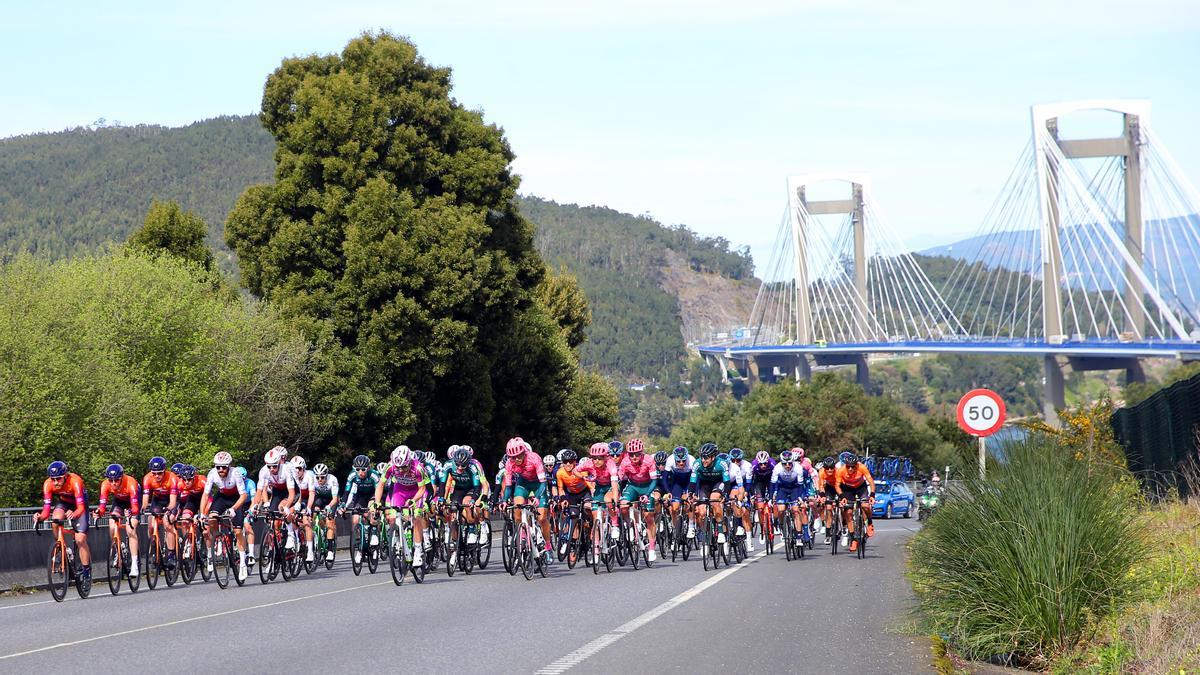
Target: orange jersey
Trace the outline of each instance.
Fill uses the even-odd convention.
[[[155,477],[153,473],[147,473],[142,481],[144,498],[152,497],[158,500],[166,500],[172,495],[179,495],[179,481],[177,476],[169,470],[164,472],[161,477]]]
[[[44,517],[49,515],[52,503],[56,500],[62,503],[66,507],[72,507],[76,510],[86,509],[86,489],[82,478],[78,474],[68,473],[65,480],[56,485],[52,479],[48,478],[43,483],[43,494],[44,500],[43,513]]]
[[[137,516],[139,509],[140,485],[131,475],[125,475],[115,483],[106,479],[102,480],[98,505],[100,514],[104,513],[109,500],[118,500],[129,503],[132,514]]]
[[[836,488],[837,484],[837,468],[823,468],[818,471],[817,489],[823,491],[826,486],[831,486]]]
[[[574,494],[578,494],[588,489],[583,472],[578,471],[578,467],[575,471],[569,471],[564,467],[560,467],[556,474],[556,478],[559,489]]]
[[[862,486],[864,483],[873,486],[873,480],[871,474],[860,461],[853,470],[846,466],[839,466],[836,470],[836,477],[837,485],[841,486],[843,485],[855,488]]]
[[[203,494],[206,482],[204,476],[196,475],[191,482],[185,482],[181,479],[178,479],[178,488],[181,499],[185,499],[193,495]]]

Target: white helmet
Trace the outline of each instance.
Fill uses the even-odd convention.
[[[286,461],[288,457],[289,453],[288,449],[281,445],[277,445],[272,449],[280,453],[281,461]]]
[[[213,459],[213,463],[214,467],[229,467],[233,461],[230,453],[223,451],[216,453]]]
[[[306,469],[306,460],[301,456],[297,455],[292,458],[291,463],[296,469],[301,470]]]
[[[381,474],[385,473],[388,468],[389,464],[386,462],[381,462],[376,465],[376,470]]]
[[[555,464],[556,460],[555,456],[551,454],[548,454],[543,457],[543,464],[548,467],[552,467]]]
[[[447,454],[447,459],[453,459],[454,454],[456,450],[463,446],[455,444],[448,447]]]
[[[472,458],[474,457],[474,451],[472,447],[468,445],[463,445],[461,447],[467,450],[469,456]]]
[[[390,459],[392,466],[402,467],[408,464],[412,457],[411,450],[405,445],[400,445],[395,448],[391,454]]]
[[[329,471],[327,465],[323,463],[319,463],[314,466],[313,470],[316,477],[322,477],[327,475]]]
[[[436,462],[436,454],[432,451],[426,451],[423,456],[426,463],[432,463]]]
[[[278,447],[270,450],[265,454],[264,459],[265,464],[269,466],[278,465],[282,460],[282,456]]]
[[[759,462],[764,464],[770,461],[770,455],[767,451],[763,450],[758,452],[755,457],[755,460]]]

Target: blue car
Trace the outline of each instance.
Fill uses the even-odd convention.
[[[875,481],[875,499],[873,505],[873,517],[888,518],[899,516],[909,519],[914,509],[915,498],[913,493],[904,481],[895,480],[891,481]]]

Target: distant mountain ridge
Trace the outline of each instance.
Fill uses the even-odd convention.
[[[224,243],[222,224],[245,187],[273,180],[275,142],[254,116],[227,116],[175,128],[150,125],[77,129],[0,139],[0,258],[7,259],[21,250],[54,259],[90,252],[109,243],[121,243],[142,221],[152,200],[174,200],[200,215],[209,225],[208,239],[223,270],[236,272],[236,259]],[[753,299],[757,284],[747,249],[733,249],[727,239],[702,237],[681,226],[667,227],[651,219],[596,206],[562,205],[535,197],[521,197],[521,210],[536,226],[537,247],[552,268],[564,268],[577,276],[592,305],[593,320],[582,356],[585,363],[612,375],[641,379],[655,377],[685,353],[685,338],[705,333],[714,316],[740,313]]]

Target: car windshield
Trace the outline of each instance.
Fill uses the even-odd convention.
[[[891,488],[890,484],[882,482],[876,482],[876,494],[887,494],[891,492]]]

